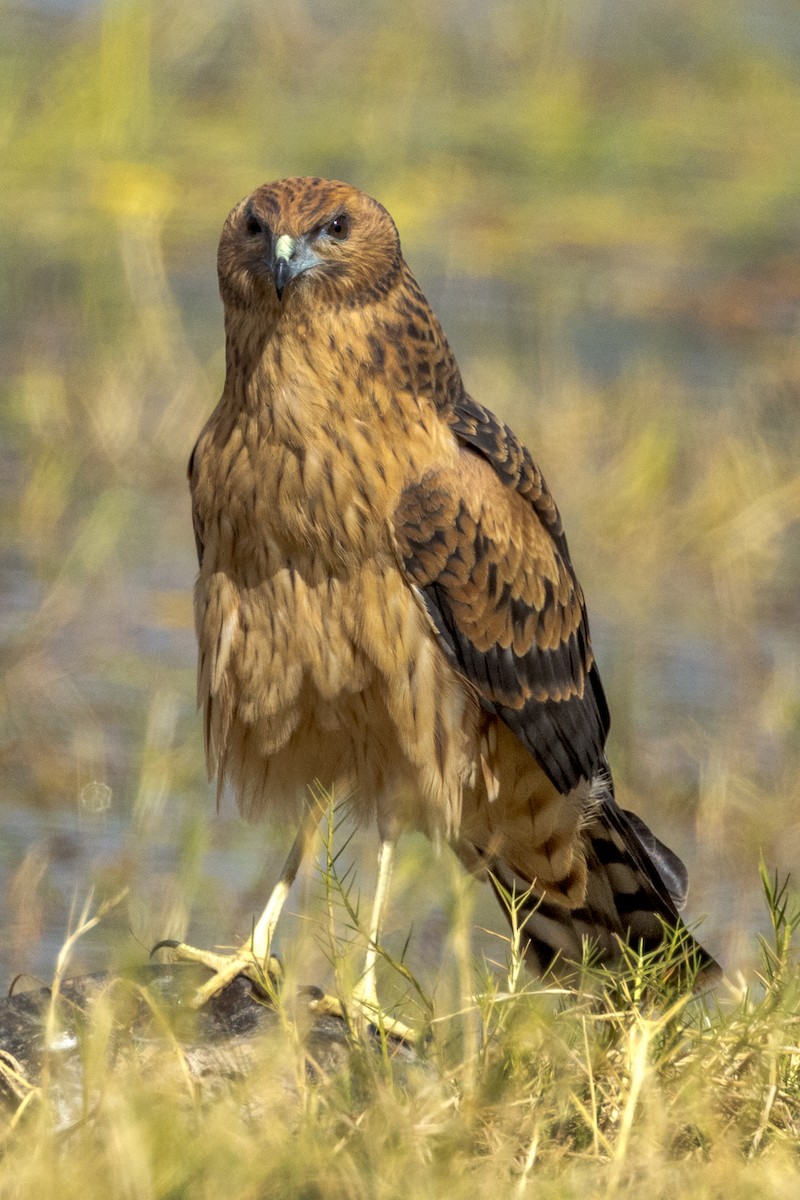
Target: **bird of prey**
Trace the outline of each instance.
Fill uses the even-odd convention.
[[[357,821],[376,821],[381,848],[365,969],[355,1000],[362,1013],[376,1013],[375,963],[395,841],[408,828],[448,840],[467,867],[485,872],[497,888],[526,893],[523,936],[533,962],[580,961],[585,938],[608,963],[618,959],[625,941],[650,950],[677,927],[686,889],[685,867],[639,818],[617,806],[604,750],[610,717],[592,649],[586,610],[556,505],[532,456],[510,428],[468,394],[444,333],[403,258],[396,225],[381,204],[347,184],[315,178],[289,178],[260,187],[231,211],[222,231],[217,264],[225,314],[226,370],[224,390],[192,453],[189,472],[199,567],[195,598],[199,688],[209,772],[235,792],[245,817],[278,812],[296,818],[298,833],[283,872],[248,943],[230,957],[177,945],[178,955],[206,962],[216,973],[198,995],[199,1004],[239,973],[275,966],[269,952],[279,914],[320,816],[312,785],[346,787]],[[704,966],[714,962],[685,934]]]

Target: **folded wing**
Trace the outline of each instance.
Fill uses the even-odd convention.
[[[466,397],[455,413],[452,427],[462,449],[456,465],[430,471],[403,492],[395,516],[395,537],[408,578],[419,589],[448,656],[476,689],[483,707],[501,718],[524,744],[560,792],[567,795],[582,779],[590,781],[602,764],[609,721],[607,705],[593,656],[583,595],[573,570],[558,512],[534,460],[510,430],[487,411]]]

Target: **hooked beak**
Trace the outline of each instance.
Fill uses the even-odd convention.
[[[320,260],[303,237],[293,238],[285,234],[276,239],[272,267],[275,286],[278,299],[281,300],[284,291],[289,282],[308,269],[319,264]]]
[[[279,300],[281,300],[286,285],[291,277],[291,266],[288,259],[281,257],[276,260],[273,273],[276,291]]]

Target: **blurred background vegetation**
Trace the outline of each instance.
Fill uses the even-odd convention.
[[[189,602],[195,566],[184,469],[194,438],[222,389],[224,338],[214,270],[217,235],[230,207],[259,183],[291,173],[341,177],[376,195],[396,217],[407,258],[449,334],[469,389],[527,439],[561,507],[584,590],[614,721],[609,752],[623,803],[636,808],[690,863],[690,917],[706,916],[702,936],[732,971],[749,965],[759,915],[757,857],[784,873],[800,859],[800,340],[800,25],[794,0],[720,0],[708,7],[691,0],[498,0],[380,0],[0,2],[1,483],[0,748],[3,817],[0,827],[0,987],[24,969],[48,978],[74,895],[130,883],[128,909],[82,943],[76,969],[106,967],[111,949],[142,960],[149,941],[187,930],[210,944],[245,935],[288,843],[287,831],[246,830],[230,805],[217,815],[205,778],[194,700],[194,645]],[[411,949],[423,960],[447,923],[456,874],[424,871],[432,851],[411,837],[388,925],[402,945],[409,911],[416,917]],[[501,928],[489,905],[477,917]]]

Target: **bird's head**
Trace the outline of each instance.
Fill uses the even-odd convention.
[[[260,309],[276,318],[280,311],[312,299],[338,305],[358,303],[386,293],[401,264],[398,232],[389,214],[378,202],[346,183],[299,176],[264,185],[234,207],[223,228],[218,257],[220,288],[224,303],[239,309]]]

